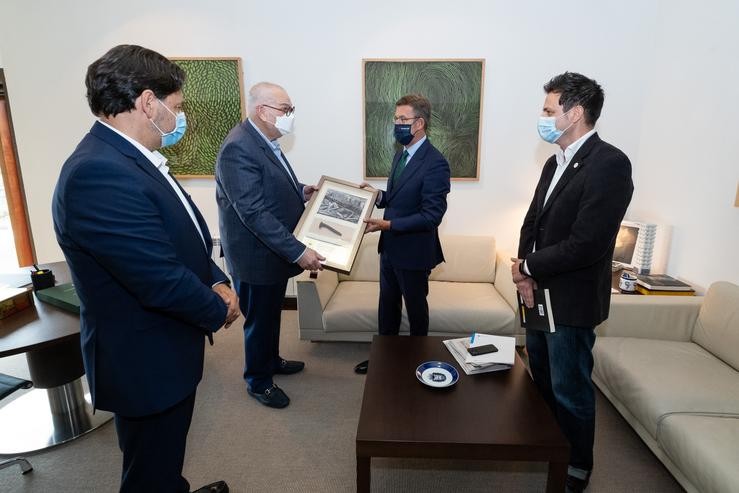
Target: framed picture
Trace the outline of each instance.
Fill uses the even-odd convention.
[[[323,267],[345,274],[350,273],[358,250],[364,235],[366,224],[362,221],[371,216],[377,196],[378,191],[359,188],[356,184],[323,175],[318,184],[318,189],[314,193],[293,233],[297,239],[326,258]]]
[[[187,119],[187,129],[181,140],[173,146],[160,149],[161,153],[167,157],[171,173],[182,178],[202,178],[213,177],[218,151],[229,131],[247,117],[243,96],[243,72],[240,58],[172,58],[171,60],[186,72],[186,81],[183,88],[184,100],[183,110]]]
[[[364,179],[386,178],[390,171],[393,156],[400,147],[395,141],[393,135],[393,119],[396,101],[402,96],[413,93],[419,93],[430,99],[432,110],[432,116],[427,133],[434,146],[444,155],[450,164],[452,180],[479,181],[479,156],[485,59],[415,60],[390,60],[364,59],[363,63],[364,105]]]

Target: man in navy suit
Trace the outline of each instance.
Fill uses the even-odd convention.
[[[428,289],[428,278],[432,269],[445,259],[438,235],[438,228],[447,209],[446,197],[450,190],[450,167],[443,155],[431,144],[426,135],[431,118],[431,104],[423,95],[409,94],[396,101],[394,120],[394,133],[396,140],[404,147],[394,156],[386,191],[381,191],[377,206],[385,209],[384,218],[368,218],[366,232],[382,231],[378,248],[380,255],[380,292],[378,320],[379,335],[397,335],[401,324],[402,304],[404,299],[409,322],[411,335],[424,336],[428,334],[429,316],[427,299]],[[366,373],[369,363],[365,361],[355,367],[356,373]]]
[[[84,363],[95,408],[114,411],[119,444],[124,457],[120,492],[189,492],[189,484],[182,476],[186,440],[194,405],[196,388],[203,374],[204,340],[224,325],[228,326],[239,316],[238,301],[224,274],[211,259],[212,244],[207,225],[187,193],[168,172],[167,161],[156,149],[176,142],[186,130],[182,90],[185,73],[162,55],[139,46],[119,45],[89,66],[86,77],[87,97],[92,113],[99,118],[64,164],[52,200],[55,233],[70,268],[81,303],[81,337]],[[219,480],[196,491],[200,492],[229,492],[225,482]]]
[[[571,453],[566,491],[578,492],[587,488],[593,464],[595,397],[591,376],[593,365],[592,349],[595,340],[594,327],[607,318],[610,304],[611,265],[617,232],[633,193],[630,161],[622,151],[600,139],[594,128],[602,108],[604,96],[601,86],[581,74],[567,72],[551,79],[544,87],[546,96],[538,127],[541,138],[550,143],[556,143],[560,148],[546,162],[521,230],[518,255],[512,266],[513,279],[526,305],[533,307],[533,289],[549,289],[555,326],[555,333],[526,330],[526,344],[532,376],[571,444]]]
[[[279,346],[281,309],[288,279],[305,270],[321,270],[323,257],[297,240],[292,233],[304,210],[304,204],[312,195],[316,188],[300,183],[280,147],[278,139],[292,131],[295,110],[286,91],[278,85],[264,82],[250,88],[247,102],[249,118],[232,129],[222,145],[216,164],[216,195],[223,252],[244,312],[245,360],[244,377],[249,395],[268,407],[283,408],[291,402],[285,392],[273,382],[274,374],[294,374],[304,369],[304,362],[286,360],[280,355]]]

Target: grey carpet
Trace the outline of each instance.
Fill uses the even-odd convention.
[[[217,334],[215,346],[206,348],[206,372],[199,387],[194,418],[190,433],[184,474],[194,488],[218,479],[227,480],[233,492],[355,492],[355,467],[354,442],[363,389],[364,377],[353,374],[352,366],[368,357],[369,345],[360,343],[312,343],[298,340],[296,311],[284,311],[283,316],[282,357],[307,361],[306,371],[295,375],[276,377],[276,381],[291,397],[291,406],[282,410],[270,410],[247,396],[241,376],[243,361],[242,330],[236,326]],[[372,463],[372,492],[540,492],[545,490],[546,468],[545,464],[466,461],[374,459]],[[33,472],[23,477],[17,467],[0,471],[0,492],[115,492],[118,488],[121,459],[112,422],[68,444],[27,456],[34,466]],[[680,492],[681,488],[605,398],[598,392],[596,428],[595,469],[588,492]],[[27,372],[22,355],[0,359],[0,371],[26,378]]]

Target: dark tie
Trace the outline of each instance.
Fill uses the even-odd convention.
[[[392,180],[394,184],[398,181],[406,165],[409,155],[407,151],[408,150],[404,150],[400,158],[393,175]]]

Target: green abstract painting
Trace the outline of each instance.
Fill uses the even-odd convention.
[[[230,130],[245,118],[245,106],[243,102],[243,83],[241,62],[240,58],[177,58],[171,60],[186,71],[186,80],[183,91],[185,101],[183,108],[187,118],[187,130],[181,140],[176,145],[159,150],[168,158],[168,164],[172,173],[180,177],[213,177],[216,159],[221,145]]]
[[[449,161],[452,178],[458,180],[479,180],[479,149],[484,68],[484,59],[468,60],[364,60],[364,111],[365,147],[364,178],[384,178],[388,176],[394,154],[399,148],[393,137],[393,118],[396,100],[407,94],[419,93],[428,98],[432,106],[431,119],[427,133],[430,140]]]

